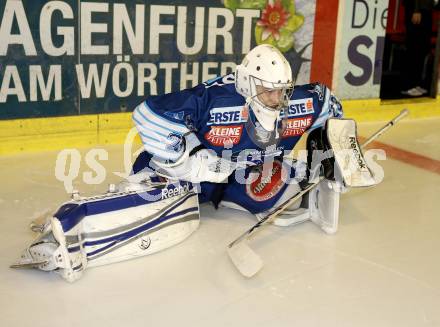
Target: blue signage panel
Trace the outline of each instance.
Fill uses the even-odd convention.
[[[79,1],[7,0],[0,5],[0,119],[27,118],[130,111],[147,96],[165,93],[193,86],[205,80],[233,71],[236,63],[256,44],[269,43],[278,47],[290,61],[296,76],[308,81],[314,18],[314,1],[267,0],[167,1]]]

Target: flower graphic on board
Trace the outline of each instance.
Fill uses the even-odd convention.
[[[304,17],[300,14],[296,12],[294,0],[224,0],[225,7],[234,11],[238,8],[257,9],[261,9],[261,14],[259,19],[256,24],[254,32],[255,34],[255,39],[257,44],[270,44],[277,47],[280,51],[285,52],[291,49],[294,45],[295,39],[294,34],[304,23]]]
[[[290,15],[283,7],[280,0],[276,0],[273,6],[269,1],[266,6],[262,12],[261,19],[257,21],[257,26],[261,26],[263,29],[261,37],[262,37],[262,41],[266,40],[269,36],[273,36],[275,40],[279,41],[280,37],[279,29],[285,26]]]

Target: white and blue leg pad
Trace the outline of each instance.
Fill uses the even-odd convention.
[[[49,220],[44,231],[24,252],[20,260],[13,267],[20,267],[30,266],[49,271],[54,270],[67,280],[71,282],[80,278],[84,270],[88,267],[98,266],[151,254],[172,246],[184,240],[198,228],[200,220],[198,198],[191,184],[186,182],[177,182],[173,184],[165,184],[155,185],[129,182],[121,184],[117,189],[102,195],[91,197],[79,197],[62,205],[54,215]]]
[[[325,233],[332,234],[336,232],[338,227],[339,213],[339,204],[340,194],[343,190],[337,182],[324,179],[319,185],[303,196],[308,198],[306,201],[299,200],[278,215],[273,221],[274,225],[285,227],[295,225],[310,220],[320,227]],[[300,191],[299,187],[295,188],[293,184],[288,186],[295,194],[289,194],[291,198]]]
[[[337,233],[339,217],[339,207],[340,195],[345,189],[337,182],[324,179],[320,184],[309,192],[309,205],[308,207],[311,220],[325,232],[328,234],[332,234]]]

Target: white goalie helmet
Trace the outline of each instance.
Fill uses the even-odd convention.
[[[294,83],[292,76],[292,71],[289,63],[280,51],[275,47],[267,44],[263,44],[255,47],[245,56],[241,64],[236,67],[235,78],[235,84],[237,92],[246,98],[246,102],[252,109],[258,121],[266,131],[273,131],[275,128],[275,122],[279,119],[281,111],[286,107],[293,91]]]

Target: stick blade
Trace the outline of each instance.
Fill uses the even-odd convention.
[[[246,241],[242,241],[235,244],[231,247],[227,247],[227,252],[231,260],[240,273],[245,277],[250,278],[260,271],[263,266],[263,262],[259,256],[250,248]]]

